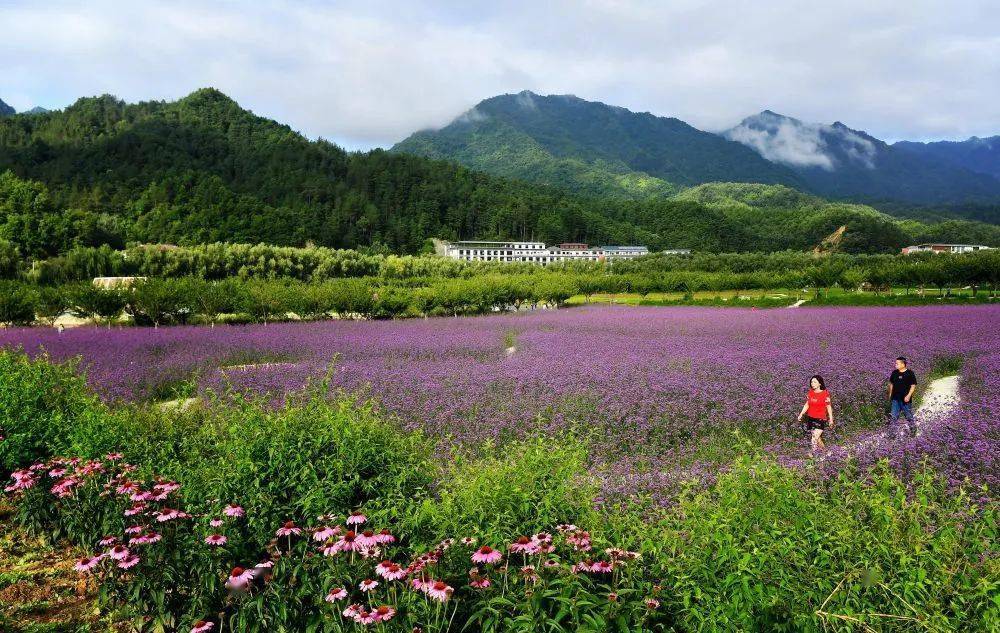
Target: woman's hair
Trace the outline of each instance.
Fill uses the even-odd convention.
[[[812,389],[812,380],[814,379],[818,381],[821,390],[825,389],[825,383],[823,378],[819,375],[813,375],[809,381],[809,388]]]

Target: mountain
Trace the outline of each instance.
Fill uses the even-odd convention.
[[[493,174],[561,187],[580,193],[641,199],[675,191],[680,187],[713,181],[737,181],[802,185],[792,169],[768,161],[742,145],[699,130],[675,118],[658,117],[567,95],[542,96],[529,91],[486,99],[442,129],[419,131],[394,146],[391,151],[454,161]]]
[[[928,153],[921,153],[890,145],[861,131],[854,130],[839,122],[830,125],[805,122],[767,110],[747,118],[737,126],[722,133],[726,138],[742,143],[770,161],[787,166],[798,174],[809,190],[822,196],[872,202],[892,201],[920,205],[1000,201],[1000,180],[990,175],[976,172]]]
[[[40,106],[36,106],[22,113],[24,114],[44,114],[49,112],[49,110]]]
[[[324,140],[311,141],[285,125],[253,114],[216,89],[201,89],[177,101],[126,103],[109,95],[80,99],[67,108],[44,115],[0,118],[0,251],[34,259],[68,253],[78,246],[122,248],[127,242],[187,244],[231,242],[364,248],[410,253],[422,251],[428,239],[535,239],[551,243],[640,244],[659,249],[678,246],[710,251],[808,249],[839,226],[847,224],[853,252],[887,252],[913,241],[929,225],[914,222],[904,225],[863,206],[826,202],[783,186],[723,183],[687,190],[676,196],[596,197],[473,171],[453,163],[380,150],[352,154]],[[1000,228],[961,222],[940,224],[938,238],[984,234],[980,242],[1000,245]],[[717,142],[763,160],[744,146],[717,138]],[[71,257],[94,257],[86,252]]]
[[[15,109],[4,102],[4,101],[0,100],[0,117],[10,116],[16,113]]]
[[[908,151],[915,154],[940,160],[975,172],[1000,178],[1000,136],[981,138],[973,136],[964,141],[915,142],[907,141],[900,141],[893,144],[894,148]]]

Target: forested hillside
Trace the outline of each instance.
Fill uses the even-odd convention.
[[[790,169],[772,163],[739,144],[699,130],[675,118],[658,117],[567,95],[544,96],[525,91],[486,99],[442,129],[418,132],[393,147],[392,151],[450,160],[491,173],[565,188],[582,193],[644,199],[698,183],[727,180],[795,185],[801,182]]]
[[[487,175],[447,162],[381,151],[351,154],[324,140],[310,141],[287,126],[253,115],[217,90],[202,89],[179,101],[127,104],[110,96],[82,99],[63,111],[3,117],[0,127],[0,257],[45,258],[82,246],[122,247],[133,242],[188,244],[231,242],[385,249],[404,253],[421,251],[428,238],[534,238],[548,242],[579,241],[597,244],[643,244],[655,249],[683,246],[711,252],[809,248],[840,225],[848,224],[850,250],[861,252],[891,251],[935,229],[944,240],[950,236],[981,235],[979,241],[999,244],[996,227],[958,223],[933,227],[918,223],[900,224],[865,207],[834,205],[781,188],[753,203],[746,201],[739,186],[725,185],[725,200],[703,198],[708,188],[671,198],[659,195],[637,201],[583,196],[558,189]],[[769,192],[765,187],[745,191]]]

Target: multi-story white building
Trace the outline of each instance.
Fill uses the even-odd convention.
[[[941,253],[965,253],[974,252],[982,250],[989,250],[992,248],[984,245],[955,244],[928,243],[905,247],[900,251],[904,254],[910,254],[926,252]]]
[[[601,261],[636,257],[648,254],[648,249],[643,246],[607,246],[593,247],[580,243],[564,243],[557,246],[546,247],[543,242],[524,242],[520,241],[502,242],[478,241],[461,241],[457,242],[436,242],[436,249],[438,254],[460,260],[475,261],[524,262],[544,265],[557,262],[576,261]]]

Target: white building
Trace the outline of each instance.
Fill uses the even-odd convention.
[[[968,253],[983,250],[989,250],[992,248],[984,245],[953,244],[933,243],[926,243],[917,245],[904,247],[901,252],[906,255],[910,254],[927,252],[940,253]]]
[[[436,249],[438,254],[460,260],[473,261],[523,262],[545,265],[550,263],[572,261],[601,261],[636,257],[648,254],[648,249],[643,246],[607,246],[593,247],[580,243],[564,243],[557,246],[546,247],[545,243],[520,241],[502,242],[478,241],[460,241],[458,242],[436,242]]]

